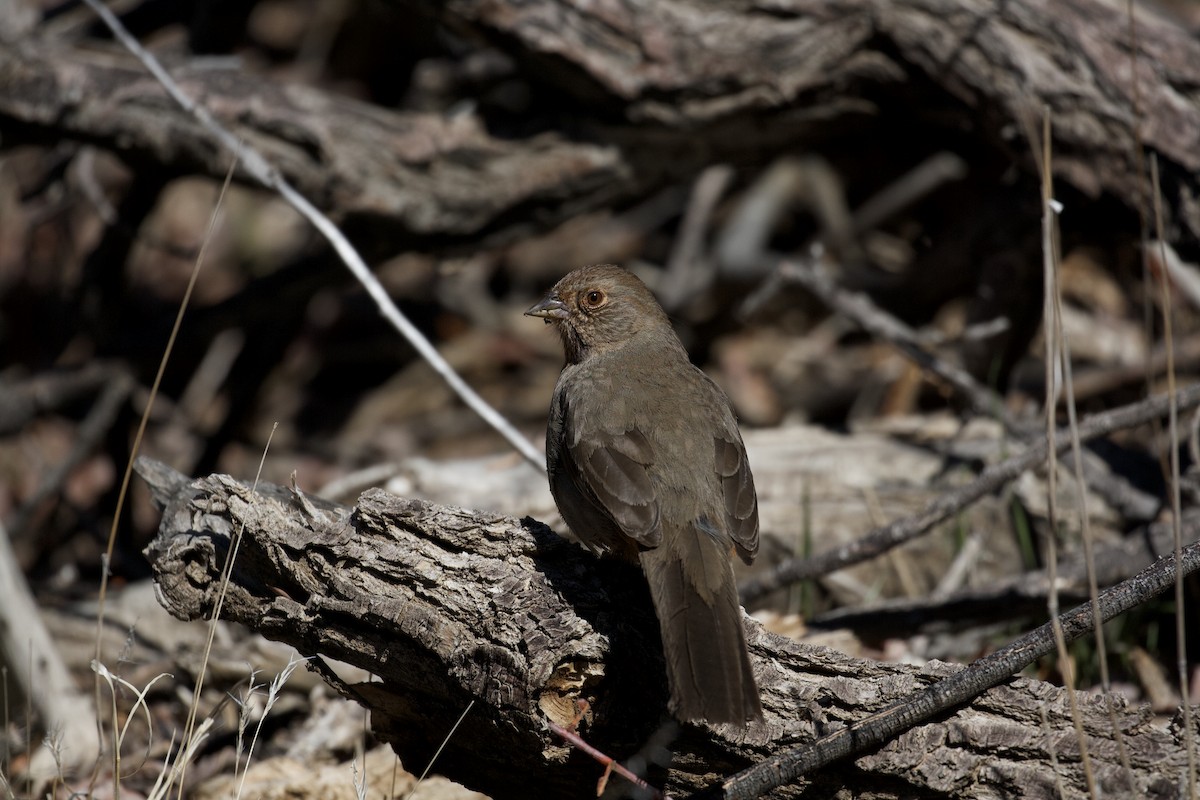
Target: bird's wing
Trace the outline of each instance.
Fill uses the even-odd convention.
[[[654,486],[647,469],[652,462],[652,449],[644,434],[636,429],[616,433],[593,432],[588,436],[569,444],[569,468],[577,474],[572,476],[578,488],[585,493],[601,508],[625,534],[644,547],[656,547],[661,541],[659,505]]]
[[[759,548],[759,528],[756,493],[744,446],[738,434],[727,432],[715,437],[716,457],[716,469],[721,478],[727,526],[740,558],[748,565],[754,558]]]

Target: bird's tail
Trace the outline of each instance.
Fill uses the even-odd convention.
[[[697,527],[691,526],[674,536],[665,531],[661,546],[640,553],[640,560],[647,578],[661,631],[673,713],[681,720],[741,724],[762,718],[760,700],[745,641],[742,616],[729,557],[715,537]]]

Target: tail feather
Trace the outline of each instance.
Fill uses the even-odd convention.
[[[745,641],[742,617],[731,567],[726,553],[703,553],[706,560],[716,557],[725,558],[723,571],[717,574],[708,569],[690,571],[668,535],[662,546],[641,553],[640,559],[648,581],[660,625],[673,712],[683,720],[742,724],[762,717],[760,701]],[[700,548],[719,551],[719,544],[706,534],[693,529],[686,532]],[[715,579],[717,584],[701,586],[695,582]]]

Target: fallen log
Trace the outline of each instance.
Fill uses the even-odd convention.
[[[222,615],[308,653],[337,659],[372,671],[380,681],[338,688],[371,709],[375,734],[394,747],[405,763],[426,763],[463,711],[471,708],[437,760],[438,772],[497,798],[527,797],[532,786],[547,796],[579,796],[590,791],[602,769],[552,735],[546,723],[571,724],[584,700],[588,701],[579,729],[589,743],[621,759],[640,753],[651,782],[678,796],[710,788],[721,778],[781,751],[815,740],[905,699],[963,668],[938,662],[919,667],[858,659],[774,635],[747,618],[746,632],[762,695],[765,721],[749,728],[684,726],[662,742],[667,694],[655,619],[639,573],[625,564],[593,558],[537,521],[446,507],[370,489],[351,509],[277,486],[249,487],[223,474],[191,481],[143,459],[138,468],[165,508],[159,534],[147,549],[161,602],[179,618],[196,619],[213,613],[226,558],[235,555]],[[1086,791],[1065,691],[1041,681],[1014,678],[979,695],[970,704],[921,724],[867,755],[828,766],[772,796],[826,796],[843,789],[854,796],[1049,797]],[[1186,757],[1181,726],[1155,727],[1149,707],[1131,708],[1112,698],[1139,797],[1172,796]],[[1078,697],[1095,777],[1106,794],[1127,793],[1104,697],[1082,694]]]

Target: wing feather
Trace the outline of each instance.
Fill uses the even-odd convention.
[[[644,547],[656,547],[661,541],[658,498],[647,468],[652,464],[651,449],[645,435],[634,429],[617,434],[592,435],[587,442],[579,442],[569,447],[572,459],[579,473],[580,485],[587,487],[595,501],[621,529],[628,536]]]
[[[748,565],[754,558],[759,548],[759,526],[755,488],[744,447],[739,437],[717,436],[715,440],[717,472],[720,476],[725,504],[725,514],[729,533],[735,544],[739,557]]]

